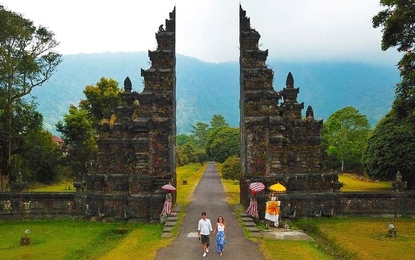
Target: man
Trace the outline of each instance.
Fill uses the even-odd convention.
[[[198,237],[201,242],[202,246],[203,253],[203,257],[206,257],[206,255],[209,251],[208,246],[209,248],[210,240],[210,236],[213,235],[213,229],[211,223],[211,222],[207,217],[206,213],[202,211],[201,216],[203,217],[199,220],[198,225]]]

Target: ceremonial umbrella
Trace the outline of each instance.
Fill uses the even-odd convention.
[[[175,192],[176,190],[176,188],[172,185],[169,183],[164,185],[160,188],[162,189],[169,192]]]
[[[251,193],[255,194],[256,192],[260,192],[264,190],[265,189],[265,185],[263,183],[259,182],[254,182],[249,185],[249,190],[250,188]]]
[[[286,187],[279,183],[279,182],[275,184],[274,184],[269,187],[270,190],[276,192],[281,193],[286,192]]]

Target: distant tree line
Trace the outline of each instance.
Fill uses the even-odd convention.
[[[214,114],[210,122],[210,127],[208,123],[198,122],[192,126],[191,135],[181,134],[177,135],[177,165],[185,165],[189,163],[203,163],[207,161],[215,161],[220,163],[224,163],[224,167],[231,162],[232,157],[238,159],[237,165],[238,169],[236,172],[232,172],[231,176],[228,176],[225,170],[224,177],[227,178],[238,179],[240,172],[239,157],[240,145],[239,128],[230,127],[222,115]]]

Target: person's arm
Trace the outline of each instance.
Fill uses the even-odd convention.
[[[213,230],[213,236],[216,232],[217,230],[217,226],[219,225],[216,224]]]

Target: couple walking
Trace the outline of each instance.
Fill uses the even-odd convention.
[[[217,217],[217,222],[214,228],[212,228],[211,220],[207,218],[207,214],[204,212],[201,213],[202,218],[198,221],[198,237],[201,242],[203,253],[203,257],[205,257],[209,251],[210,240],[210,236],[216,235],[216,249],[220,256],[224,255],[223,254],[223,248],[225,243],[226,233],[226,225],[223,217],[221,216]]]

